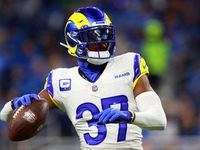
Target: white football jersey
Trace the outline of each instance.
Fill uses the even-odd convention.
[[[111,107],[117,109],[125,111],[126,110],[131,110],[133,113],[138,111],[134,97],[133,90],[139,78],[143,75],[149,73],[148,68],[143,58],[139,54],[135,53],[125,53],[127,54],[120,55],[110,59],[105,69],[99,78],[94,84],[82,78],[78,72],[78,67],[74,67],[69,69],[65,68],[61,68],[57,69],[51,71],[46,81],[45,88],[49,94],[52,100],[58,108],[66,112],[71,121],[75,128],[79,136],[81,144],[81,149],[85,150],[94,149],[102,150],[111,149],[125,149],[142,150],[142,138],[141,129],[137,126],[132,124],[120,123],[110,123],[102,125],[99,125],[93,116],[106,109]]]

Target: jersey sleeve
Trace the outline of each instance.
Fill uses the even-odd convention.
[[[134,72],[133,85],[133,89],[134,89],[136,84],[140,77],[146,74],[149,75],[149,70],[147,65],[143,57],[141,56],[139,55],[141,54],[136,54],[134,58],[134,62],[133,66]]]
[[[61,108],[57,102],[56,101],[55,99],[54,101],[54,93],[53,82],[52,78],[53,74],[53,69],[49,74],[47,78],[46,77],[46,81],[44,87],[44,88],[48,93],[53,103],[60,109],[61,109]]]

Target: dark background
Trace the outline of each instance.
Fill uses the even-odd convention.
[[[59,45],[60,42],[65,42],[64,35],[64,30],[65,24],[70,15],[78,8],[86,6],[95,6],[107,13],[116,29],[116,36],[117,46],[116,55],[128,52],[134,52],[141,53],[149,66],[150,74],[149,78],[152,86],[161,98],[163,106],[167,115],[168,123],[166,130],[161,132],[155,131],[151,132],[143,131],[144,139],[144,146],[145,150],[169,150],[199,149],[200,136],[200,103],[199,99],[200,95],[200,0],[94,0],[0,0],[0,110],[5,103],[15,97],[30,93],[38,93],[43,89],[46,78],[51,70],[60,67],[71,67],[77,65],[76,58],[74,58],[67,53],[67,49]],[[79,146],[77,136],[69,120],[65,114],[57,110],[52,110],[43,131],[30,140],[23,142],[16,143],[9,140],[7,136],[7,124],[0,121],[0,150],[14,149],[27,149],[78,149]]]

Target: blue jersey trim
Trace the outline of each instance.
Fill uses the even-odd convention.
[[[51,96],[52,97],[54,97],[54,94],[52,82],[52,76],[53,72],[52,70],[49,74],[47,81],[46,90]]]
[[[133,82],[141,75],[140,65],[139,60],[139,54],[136,54],[134,58],[134,69],[133,67],[134,71],[134,75]]]

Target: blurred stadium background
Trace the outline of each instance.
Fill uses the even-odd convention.
[[[38,93],[43,88],[46,77],[51,70],[60,67],[69,67],[77,65],[76,59],[68,55],[67,50],[59,45],[59,42],[65,42],[64,37],[64,26],[69,16],[77,9],[84,6],[95,6],[101,9],[107,13],[116,28],[117,50],[116,55],[131,51],[141,53],[147,62],[150,69],[150,80],[153,87],[160,96],[162,100],[163,106],[167,115],[168,123],[166,130],[161,132],[155,131],[143,131],[143,145],[145,150],[200,150],[200,144],[200,76],[200,0],[0,0],[0,110],[9,99],[29,93]],[[29,140],[21,142],[13,142],[8,139],[7,132],[7,124],[0,121],[0,150],[79,150],[79,140],[69,120],[65,114],[58,110],[52,110],[45,126],[41,132],[33,138]]]

